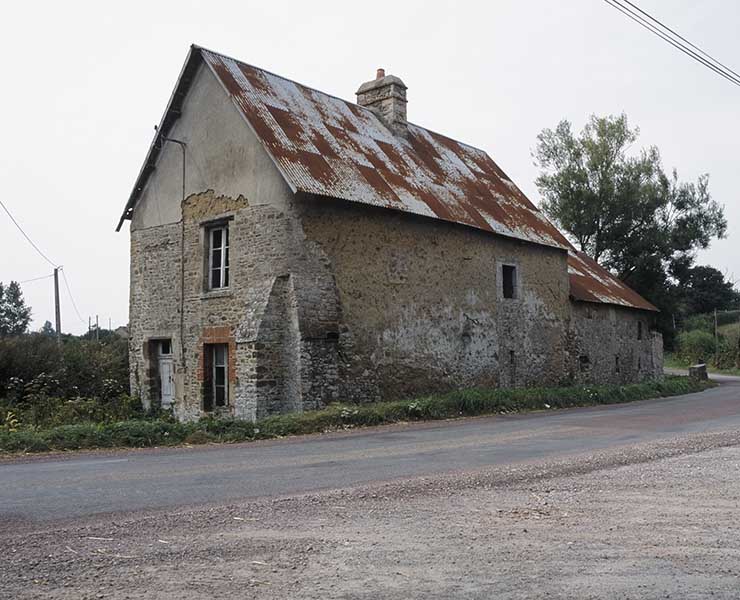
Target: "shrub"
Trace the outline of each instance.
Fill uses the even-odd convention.
[[[713,356],[715,352],[715,340],[713,335],[705,331],[697,330],[693,330],[679,334],[678,339],[678,354],[681,359],[690,363],[705,362],[709,361]]]
[[[68,399],[80,396],[105,400],[129,391],[128,342],[119,336],[111,335],[103,342],[71,337],[65,337],[60,348],[54,338],[40,334],[29,334],[20,336],[0,338],[0,395],[21,402],[25,393],[34,393],[33,389],[25,390],[26,385],[56,382],[56,387],[52,390],[47,386],[46,395],[57,395]]]
[[[140,447],[216,441],[243,441],[262,439],[419,419],[439,419],[518,411],[618,403],[699,391],[715,385],[685,377],[671,377],[664,380],[621,386],[594,386],[559,388],[495,389],[469,389],[409,400],[357,405],[333,405],[321,410],[273,416],[254,423],[232,419],[209,418],[193,423],[181,423],[168,419],[135,419],[110,423],[82,423],[60,426],[45,430],[29,430],[7,431],[0,427],[0,452],[26,452],[119,446]]]

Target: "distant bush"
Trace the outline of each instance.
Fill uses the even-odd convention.
[[[34,385],[46,385],[45,393],[68,399],[82,397],[103,399],[109,396],[129,392],[128,341],[119,336],[111,335],[101,342],[68,336],[64,338],[60,348],[55,338],[38,333],[18,336],[0,338],[0,399],[4,396],[20,402],[27,393],[32,394]]]
[[[714,330],[714,316],[709,314],[697,314],[685,317],[685,318],[681,324],[681,328],[684,332],[688,332],[698,330],[713,334]]]
[[[679,334],[677,341],[678,354],[681,359],[690,363],[694,363],[709,362],[713,357],[715,353],[715,341],[714,336],[709,332],[696,329]]]

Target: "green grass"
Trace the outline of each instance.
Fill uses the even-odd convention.
[[[688,369],[690,363],[673,354],[666,354],[664,357],[664,366],[668,368],[681,369]],[[740,369],[736,368],[728,368],[718,369],[707,362],[707,369],[709,373],[740,376]]]
[[[255,423],[233,419],[203,419],[197,422],[183,423],[163,419],[133,420],[110,423],[82,423],[51,428],[10,431],[0,429],[0,452],[11,453],[119,447],[145,447],[216,442],[237,442],[323,432],[409,421],[444,419],[482,415],[621,403],[702,391],[717,384],[698,381],[684,377],[668,377],[663,380],[622,386],[587,386],[547,388],[501,389],[468,389],[407,400],[356,405],[334,404],[322,410],[274,416]]]
[[[736,323],[731,323],[719,326],[718,331],[721,335],[728,336],[737,336],[740,332],[740,322]]]

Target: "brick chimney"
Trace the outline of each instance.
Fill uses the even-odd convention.
[[[356,93],[358,104],[371,109],[395,134],[405,136],[407,132],[406,103],[407,105],[406,93],[407,87],[400,78],[392,75],[385,75],[385,70],[379,67],[375,79],[362,84]]]

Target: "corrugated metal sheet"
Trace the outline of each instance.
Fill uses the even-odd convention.
[[[568,269],[570,284],[570,296],[576,300],[589,302],[610,304],[651,311],[657,311],[657,308],[627,286],[586,254],[572,249],[568,255]]]
[[[510,237],[559,248],[568,248],[568,242],[485,152],[409,123],[408,137],[395,136],[370,110],[304,86],[268,72],[201,48],[202,56],[222,83],[293,189],[298,191],[384,207],[458,223]]]

